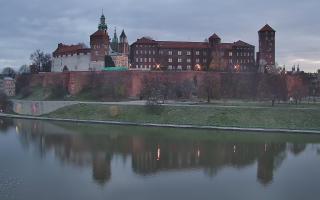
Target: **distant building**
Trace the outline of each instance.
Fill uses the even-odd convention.
[[[4,77],[4,78],[0,80],[1,89],[7,96],[11,97],[16,95],[15,88],[15,80],[13,78],[9,77]]]
[[[259,71],[263,73],[273,69],[276,67],[275,58],[275,35],[276,31],[270,26],[267,24],[261,29],[260,29],[258,33],[259,37],[259,51],[257,54],[257,63],[259,67]]]
[[[52,72],[73,71],[98,71],[102,70],[105,66],[105,57],[110,55],[116,65],[116,66],[129,67],[128,54],[129,50],[128,47],[129,47],[125,33],[123,30],[120,39],[120,44],[117,39],[116,31],[114,35],[114,38],[111,43],[108,33],[108,29],[105,16],[102,14],[99,25],[98,26],[98,30],[90,36],[90,49],[83,44],[71,45],[67,45],[60,43],[57,48],[53,53],[53,57]]]
[[[164,70],[202,70],[206,69],[214,71],[246,71],[244,72],[252,71],[256,71],[255,64],[255,48],[254,46],[239,40],[239,41],[232,43],[221,43],[221,39],[218,35],[214,34],[209,38],[209,41],[203,42],[192,42],[170,41],[157,41],[150,38],[144,37],[138,40],[130,46],[130,50],[131,70],[155,70],[159,69]]]

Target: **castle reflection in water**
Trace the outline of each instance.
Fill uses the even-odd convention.
[[[239,169],[251,166],[257,166],[257,180],[263,185],[267,185],[273,181],[274,172],[281,164],[287,156],[288,151],[296,155],[304,151],[307,144],[296,143],[252,141],[235,137],[227,140],[219,139],[221,135],[216,136],[213,134],[212,138],[206,139],[196,139],[187,135],[184,137],[171,137],[166,134],[164,135],[151,133],[149,134],[141,134],[140,131],[144,128],[127,128],[102,126],[98,126],[97,130],[93,130],[95,126],[71,124],[53,124],[45,122],[36,121],[14,120],[9,127],[8,122],[0,124],[1,129],[7,129],[11,127],[15,127],[20,139],[22,145],[26,148],[32,147],[37,149],[39,156],[44,157],[50,152],[54,152],[55,157],[64,164],[80,167],[92,167],[93,179],[98,183],[104,185],[111,177],[111,163],[114,156],[119,155],[131,159],[132,169],[136,174],[143,176],[153,175],[162,171],[197,170],[203,169],[207,176],[216,176],[223,168],[230,167]],[[88,131],[84,127],[92,127]],[[77,126],[79,130],[75,131]],[[169,131],[172,129],[163,129]]]

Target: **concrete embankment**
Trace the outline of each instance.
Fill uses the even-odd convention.
[[[91,120],[68,119],[57,118],[54,118],[34,116],[17,115],[11,114],[0,113],[0,117],[11,118],[23,119],[36,120],[55,121],[60,122],[79,123],[98,124],[117,125],[138,126],[166,128],[173,128],[196,129],[216,130],[225,131],[245,132],[266,133],[279,133],[302,134],[320,134],[320,130],[309,130],[287,129],[277,129],[255,128],[248,128],[230,127],[208,126],[188,125],[166,124],[144,123],[125,122],[117,121],[113,121]]]
[[[77,104],[79,102],[67,101],[36,101],[16,100],[12,100],[13,104],[13,111],[18,114],[21,115],[26,115],[39,116],[50,113],[63,107]]]

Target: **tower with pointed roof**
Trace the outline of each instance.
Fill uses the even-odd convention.
[[[102,14],[100,18],[100,24],[98,26],[98,30],[102,30],[107,31],[108,28],[106,24],[106,19],[103,13],[103,12],[102,10]]]
[[[114,31],[114,36],[111,43],[111,47],[114,52],[118,52],[118,48],[119,44],[118,38],[116,30],[116,27]]]
[[[104,66],[105,56],[109,54],[110,43],[110,39],[107,30],[107,26],[105,17],[103,13],[102,14],[100,18],[100,22],[98,28],[98,30],[90,36],[91,57],[91,62],[90,66],[91,70],[99,70],[103,68]]]
[[[211,48],[212,47],[221,43],[221,38],[215,33],[209,38],[209,43]]]
[[[127,37],[123,29],[122,32],[120,36],[119,49],[119,53],[125,54],[129,54],[129,46]]]
[[[264,72],[269,68],[275,67],[275,34],[276,32],[270,25],[266,24],[265,26],[258,31],[259,39],[259,51],[257,54],[257,64],[259,65],[260,71],[260,72]]]

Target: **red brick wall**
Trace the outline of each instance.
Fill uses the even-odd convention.
[[[67,87],[71,95],[77,94],[86,87],[91,86],[96,87],[102,84],[108,84],[112,81],[117,80],[116,84],[123,84],[129,97],[133,97],[138,98],[141,90],[143,87],[143,80],[146,78],[151,79],[156,77],[161,80],[165,80],[171,83],[181,83],[186,80],[190,81],[197,80],[198,87],[202,86],[206,76],[209,76],[216,80],[221,84],[233,84],[237,85],[237,81],[233,83],[220,83],[222,76],[228,75],[230,74],[224,73],[225,74],[210,72],[184,71],[182,72],[153,72],[131,71],[124,72],[78,72],[44,73],[31,75],[29,86],[35,86],[50,87],[51,85],[62,84]],[[307,82],[299,75],[287,75],[287,86],[289,95],[291,95],[294,88],[302,86],[307,92]],[[239,74],[233,74],[234,80],[239,80],[243,79],[248,80],[253,80],[257,77],[263,76],[262,74],[258,76],[253,73],[243,73]],[[255,81],[249,81],[248,84],[252,85]]]

